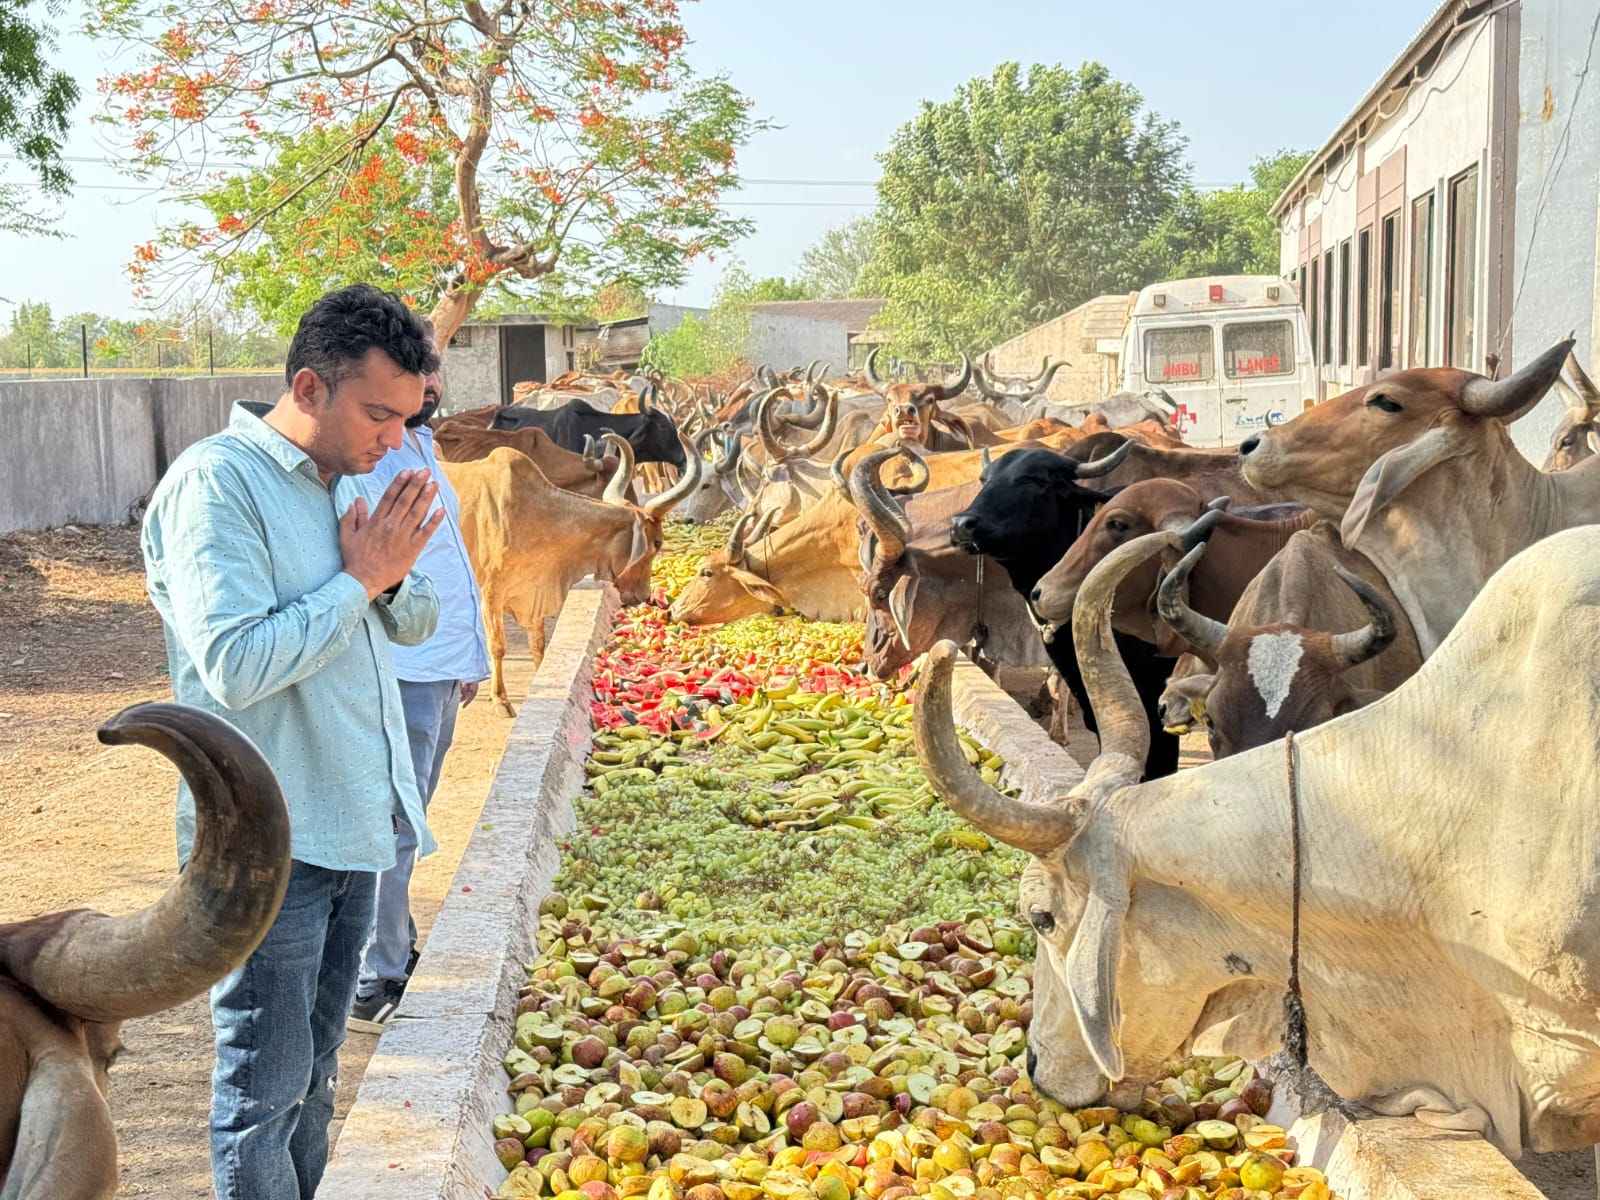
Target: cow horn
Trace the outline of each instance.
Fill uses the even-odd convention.
[[[1131,451],[1134,442],[1130,439],[1125,441],[1113,451],[1097,459],[1084,463],[1079,463],[1074,470],[1074,478],[1079,480],[1104,476],[1119,466]]]
[[[808,388],[814,381],[814,372],[821,363],[821,359],[813,359],[806,369],[804,381]]]
[[[1201,542],[1188,551],[1161,583],[1157,591],[1157,610],[1160,616],[1202,656],[1214,664],[1229,631],[1226,624],[1194,612],[1182,599],[1182,588],[1193,567],[1205,550],[1205,543]]]
[[[779,397],[792,399],[791,394],[785,388],[771,388],[757,398],[754,405],[754,424],[761,443],[770,461],[775,463],[784,461],[795,452],[783,444],[780,437],[770,423],[772,417],[771,410],[772,403]]]
[[[821,420],[810,440],[794,450],[794,455],[798,457],[807,457],[821,450],[833,437],[837,423],[839,392],[827,392]]]
[[[124,709],[98,730],[102,744],[149,746],[177,765],[194,794],[196,826],[192,857],[175,882],[150,907],[119,918],[85,910],[0,927],[0,976],[15,979],[49,1004],[88,1021],[114,1022],[153,1014],[186,1001],[238,966],[252,953],[273,924],[285,894],[291,870],[289,821],[282,795],[269,764],[248,737],[223,719],[199,709],[168,703],[146,703]]]
[[[874,391],[881,391],[886,382],[877,375],[875,368],[875,362],[880,347],[874,346],[868,353],[864,366],[864,373],[869,384]]]
[[[740,560],[744,552],[745,539],[751,522],[756,514],[753,508],[741,514],[731,529],[725,551],[730,562],[736,562]]]
[[[1566,370],[1571,374],[1570,384],[1587,405],[1586,418],[1593,419],[1600,411],[1600,390],[1584,370],[1574,351],[1569,353],[1565,365]]]
[[[908,443],[900,443],[899,449],[910,460],[912,481],[892,488],[885,488],[887,494],[898,497],[916,495],[925,491],[931,480],[931,469],[921,454]]]
[[[784,419],[789,425],[810,430],[816,430],[826,418],[828,389],[819,381],[810,385],[807,393],[808,407],[803,413],[787,415]]]
[[[748,545],[753,545],[765,539],[770,533],[780,513],[780,508],[774,507],[763,512],[757,520],[747,539]]]
[[[1357,596],[1371,617],[1370,623],[1361,630],[1332,636],[1332,652],[1342,667],[1348,669],[1375,657],[1392,643],[1396,635],[1396,622],[1392,610],[1380,594],[1363,579],[1341,567],[1335,567],[1335,572]]]
[[[961,369],[953,380],[947,381],[940,385],[940,399],[952,399],[962,394],[970,384],[973,376],[973,367],[970,359],[964,352],[961,356]]]
[[[1027,392],[1030,398],[1039,396],[1047,391],[1056,373],[1062,368],[1072,365],[1065,360],[1058,360],[1052,364],[1047,355],[1044,360],[1045,368],[1041,375],[1027,384]]]
[[[1482,377],[1471,378],[1463,388],[1460,406],[1462,410],[1474,416],[1495,418],[1507,422],[1514,421],[1526,413],[1548,392],[1561,370],[1574,345],[1573,339],[1567,338],[1548,349],[1525,367],[1504,379],[1492,380]]]
[[[899,447],[875,450],[864,456],[856,465],[850,475],[848,487],[851,500],[878,539],[878,557],[885,562],[894,562],[902,556],[911,537],[910,522],[884,491],[879,474],[884,462],[902,452]]]
[[[955,733],[951,694],[951,680],[958,649],[952,641],[940,640],[927,654],[913,714],[914,744],[919,761],[935,791],[955,813],[975,827],[998,840],[1031,854],[1044,855],[1068,844],[1083,826],[1084,805],[1070,801],[1052,806],[1034,805],[1006,796],[984,782],[967,758]]]
[[[742,454],[743,444],[741,440],[730,431],[723,433],[723,456],[714,463],[714,472],[719,475],[725,475],[734,470]]]
[[[853,449],[844,449],[832,461],[830,468],[830,481],[838,488],[840,492],[848,498],[850,494],[848,482],[843,471],[844,463]]]
[[[997,388],[992,381],[993,377],[990,362],[992,352],[984,356],[974,369],[974,383],[980,394],[990,401],[999,401],[1009,398],[1009,394],[1002,388]]]
[[[697,446],[680,430],[677,435],[686,455],[685,470],[677,482],[663,493],[647,501],[641,506],[652,519],[662,520],[673,507],[695,492],[699,487],[703,477],[704,463]]]
[[[604,455],[595,439],[592,435],[585,434],[582,453],[585,466],[592,472],[597,474],[604,470]]]
[[[985,478],[992,465],[992,458],[989,446],[986,446],[981,449],[980,456],[980,479]]]
[[[619,463],[602,496],[603,503],[626,506],[629,504],[626,494],[635,470],[635,459],[633,447],[625,438],[610,430],[603,430],[602,439],[618,448]]]
[[[1263,417],[1265,428],[1269,430],[1273,429],[1277,427],[1273,420],[1272,413],[1268,410]]]

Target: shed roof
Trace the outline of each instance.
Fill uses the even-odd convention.
[[[844,323],[851,332],[865,330],[886,302],[880,298],[760,302],[753,306],[754,311],[768,315],[796,317],[821,321],[835,321]]]

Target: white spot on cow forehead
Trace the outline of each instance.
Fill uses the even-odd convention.
[[[1268,718],[1275,718],[1288,697],[1304,651],[1301,637],[1298,633],[1283,632],[1258,635],[1252,639],[1248,655],[1248,670],[1253,683],[1263,700]]]

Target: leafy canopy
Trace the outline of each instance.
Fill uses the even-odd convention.
[[[802,254],[798,279],[817,299],[845,299],[864,295],[863,275],[872,257],[876,224],[875,218],[870,215],[854,219],[829,229]]]
[[[776,276],[754,281],[737,262],[727,269],[706,317],[690,313],[671,329],[652,336],[641,355],[641,365],[673,377],[723,375],[745,358],[750,344],[754,307],[758,303],[811,298],[804,287]]]
[[[750,227],[717,206],[720,192],[736,185],[735,152],[762,125],[727,79],[700,77],[688,65],[677,0],[459,0],[396,0],[352,5],[346,0],[98,0],[92,31],[120,41],[137,65],[103,83],[105,122],[123,132],[132,170],[205,207],[210,222],[173,225],[137,251],[130,271],[146,293],[185,280],[201,265],[237,287],[280,328],[309,295],[353,279],[375,279],[432,308],[440,338],[448,337],[492,284],[532,298],[592,291],[604,282],[627,277],[646,287],[677,285],[692,258],[728,247]],[[244,175],[219,177],[207,154],[245,164]]]
[[[62,147],[69,131],[71,112],[80,94],[75,80],[49,63],[48,54],[57,48],[49,18],[60,15],[62,0],[13,0],[0,6],[0,142],[33,177],[37,188],[50,198],[60,198],[68,193],[73,179],[60,158]],[[0,230],[37,233],[52,231],[37,204],[29,201],[27,184],[0,181]]]
[[[1152,237],[1152,252],[1168,277],[1181,278],[1225,274],[1277,274],[1280,263],[1279,230],[1269,212],[1274,202],[1309,159],[1309,152],[1281,150],[1252,162],[1250,184],[1202,193],[1186,187],[1171,212],[1160,222]]]

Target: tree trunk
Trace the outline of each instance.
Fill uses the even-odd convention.
[[[467,319],[482,293],[482,289],[457,288],[448,291],[440,297],[430,315],[434,328],[436,345],[441,355],[445,353],[450,339]]]

